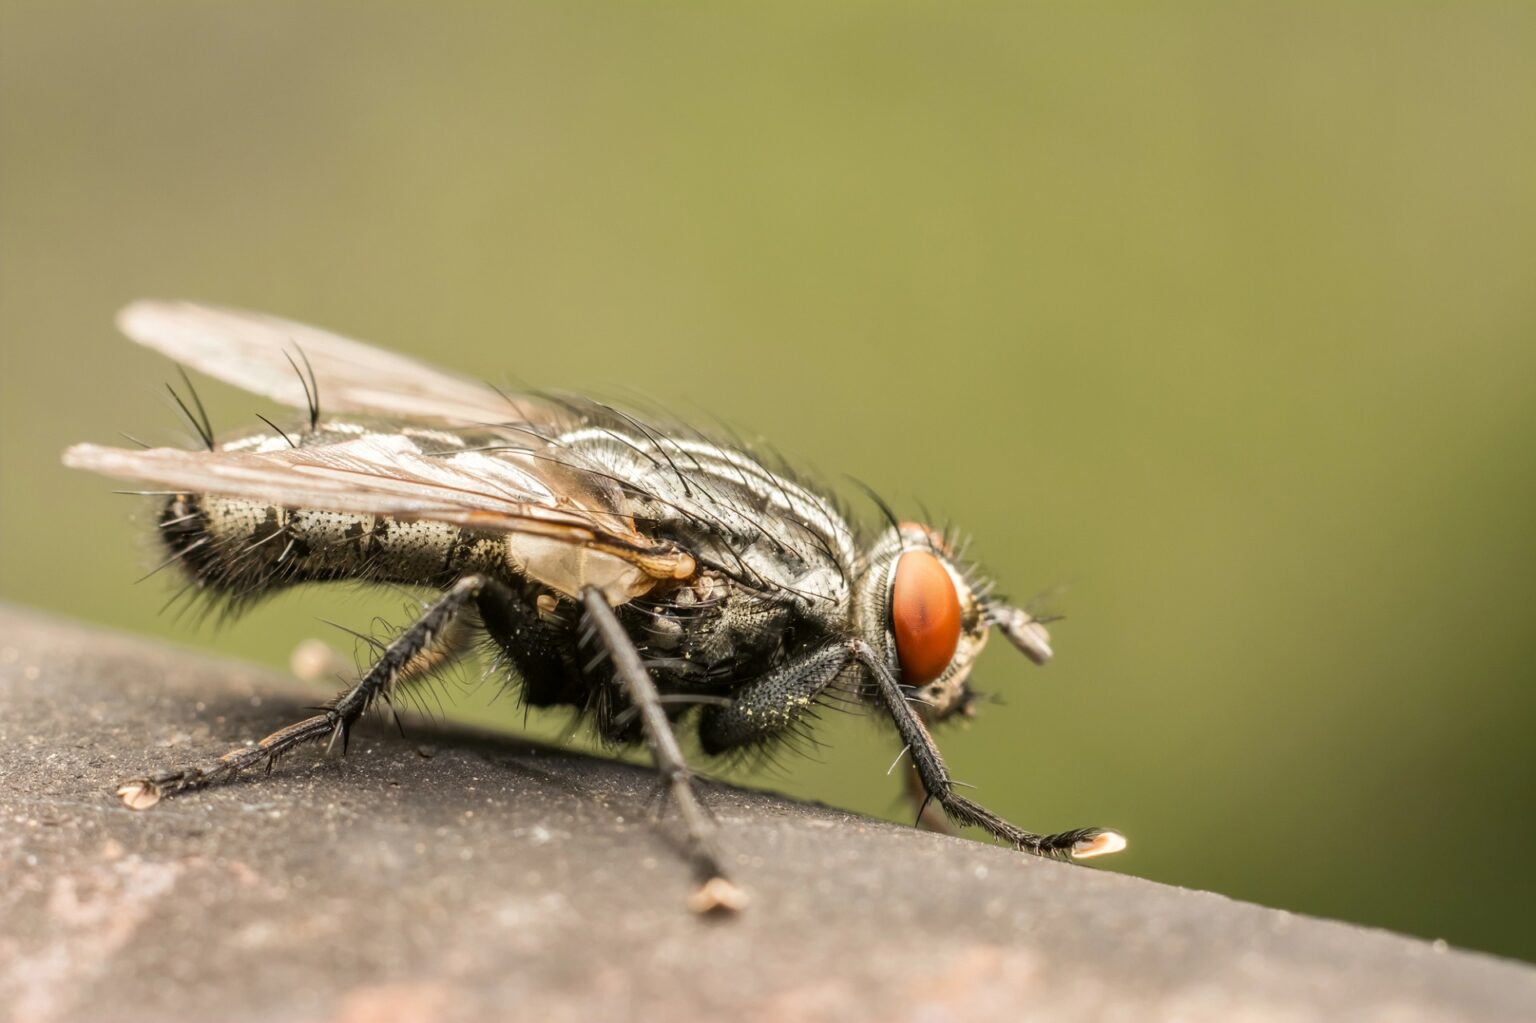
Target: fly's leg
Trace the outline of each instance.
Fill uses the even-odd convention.
[[[771,671],[745,686],[726,707],[707,707],[700,719],[699,734],[704,752],[712,755],[773,740],[791,729],[814,704],[828,686],[833,685],[855,656],[848,645],[840,642],[810,652]],[[934,805],[915,766],[907,761],[907,752],[904,748],[891,768],[902,772],[904,798],[910,802],[918,826],[941,833],[952,832],[942,811]]]
[[[616,674],[638,712],[656,768],[671,799],[678,809],[685,827],[688,859],[700,886],[689,902],[695,912],[732,911],[745,907],[746,895],[727,878],[715,845],[715,825],[699,801],[692,784],[692,773],[683,755],[653,680],[645,669],[641,656],[601,591],[591,587],[584,589],[581,597],[586,615],[613,664]]]
[[[847,645],[839,642],[809,652],[772,670],[744,687],[726,707],[707,707],[700,721],[699,734],[704,751],[711,755],[773,739],[791,729],[804,713],[810,710],[824,690],[835,682],[852,660],[852,653]]]
[[[459,617],[446,627],[443,634],[414,658],[400,674],[392,688],[398,689],[447,667],[457,661],[474,646],[475,632],[470,623]],[[291,673],[305,682],[317,682],[329,677],[344,676],[355,671],[354,662],[323,640],[311,638],[300,642],[291,653],[289,665]],[[352,633],[372,645],[376,651],[382,653],[386,646],[370,637]]]
[[[979,827],[1021,850],[1048,857],[1080,859],[1120,851],[1125,845],[1125,839],[1117,832],[1099,828],[1088,828],[1050,835],[1039,835],[1021,829],[974,802],[956,793],[939,749],[909,700],[909,691],[896,680],[874,649],[864,642],[854,642],[854,654],[869,671],[879,695],[912,757],[913,764],[929,797],[937,801],[950,818],[961,824]]]
[[[501,585],[477,574],[460,579],[392,642],[384,647],[378,660],[357,683],[339,695],[318,714],[284,727],[251,746],[235,749],[212,761],[125,782],[116,792],[122,801],[132,809],[146,809],[168,795],[231,781],[242,772],[265,762],[268,768],[282,754],[304,743],[328,738],[333,745],[339,738],[344,753],[351,729],[379,696],[386,696],[395,686],[426,673],[444,657],[443,638],[456,636],[455,620],[467,605],[483,597],[489,589],[501,590]]]
[[[920,773],[915,765],[909,763],[900,768],[903,776],[903,797],[910,806],[915,817],[914,826],[940,834],[953,834],[954,830],[941,808],[935,805],[925,786]],[[901,757],[906,758],[906,751],[904,746]]]

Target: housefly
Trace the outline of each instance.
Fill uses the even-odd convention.
[[[285,587],[324,580],[423,586],[435,594],[416,620],[377,648],[373,664],[319,712],[216,759],[126,781],[117,792],[127,806],[141,810],[172,794],[228,781],[309,741],[341,742],[363,714],[485,641],[526,705],[574,708],[608,743],[646,744],[686,833],[686,853],[699,885],[691,903],[699,910],[737,908],[745,898],[724,869],[713,820],[701,805],[677,736],[690,731],[707,756],[771,745],[809,727],[822,703],[860,705],[892,722],[924,795],[957,823],[978,827],[1022,851],[1059,858],[1088,858],[1125,847],[1119,833],[1094,827],[1043,836],[1021,829],[957,792],[929,726],[975,710],[967,676],[993,628],[1040,665],[1052,656],[1047,629],[1028,612],[996,599],[940,531],[890,515],[882,531],[865,536],[830,497],[762,455],[678,426],[655,424],[594,400],[538,393],[511,393],[322,330],[267,316],[195,304],[143,301],[125,308],[118,321],[125,335],[193,369],[306,413],[287,430],[263,419],[264,427],[217,440],[195,397],[184,407],[202,439],[201,450],[74,445],[63,456],[67,465],[156,486],[160,542],[195,592],[231,612]]]

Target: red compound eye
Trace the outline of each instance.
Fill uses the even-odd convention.
[[[902,554],[897,564],[891,602],[891,617],[903,679],[907,685],[922,685],[941,676],[952,660],[961,633],[961,611],[959,599],[948,571],[937,557],[927,551],[913,550]]]

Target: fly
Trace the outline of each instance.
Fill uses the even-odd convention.
[[[699,886],[690,903],[699,911],[740,908],[745,898],[722,865],[714,824],[697,797],[677,733],[693,732],[704,754],[715,756],[766,746],[809,728],[820,703],[859,704],[891,721],[923,791],[953,822],[978,827],[1025,852],[1083,859],[1124,848],[1122,835],[1099,827],[1042,835],[1019,828],[957,792],[929,726],[975,709],[969,671],[994,627],[1038,665],[1052,657],[1047,628],[1024,609],[1005,604],[964,564],[943,533],[890,515],[883,531],[866,537],[828,495],[748,451],[682,428],[656,426],[592,400],[503,391],[333,333],[267,316],[195,304],[146,301],[126,307],[117,321],[126,336],[193,369],[307,413],[298,423],[216,439],[195,397],[184,408],[204,443],[200,450],[75,445],[63,454],[66,465],[157,486],[160,542],[196,592],[233,613],[288,585],[340,580],[425,587],[439,594],[412,624],[378,647],[374,664],[318,713],[219,758],[126,781],[117,794],[132,809],[146,809],[168,795],[226,782],[305,743],[324,740],[342,746],[361,715],[487,640],[527,705],[574,708],[610,744],[646,744],[686,832],[686,854]]]

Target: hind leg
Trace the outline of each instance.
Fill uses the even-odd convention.
[[[317,714],[276,731],[253,745],[237,748],[212,761],[163,772],[125,782],[117,790],[118,797],[131,809],[147,809],[165,796],[232,781],[243,772],[264,763],[269,769],[277,757],[300,745],[321,739],[340,740],[344,752],[351,729],[380,696],[387,697],[395,687],[433,670],[451,651],[447,640],[456,637],[460,614],[472,603],[505,598],[500,583],[477,575],[460,579],[380,653],[379,658],[361,678]]]

